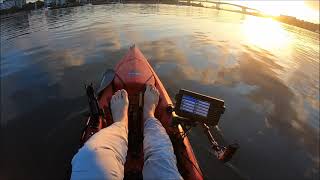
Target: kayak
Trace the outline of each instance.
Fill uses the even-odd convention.
[[[190,179],[203,179],[203,175],[197,161],[190,143],[181,126],[173,126],[172,123],[173,117],[172,110],[173,104],[164,86],[157,75],[140,50],[136,46],[132,46],[127,53],[118,63],[113,70],[114,74],[107,86],[100,89],[97,97],[98,107],[104,111],[104,117],[99,119],[97,126],[93,127],[89,126],[84,130],[82,137],[83,143],[99,130],[112,124],[112,118],[110,108],[110,101],[112,96],[117,90],[124,89],[128,92],[129,98],[129,107],[128,114],[129,120],[128,151],[124,171],[125,169],[125,179],[142,179],[142,171],[144,162],[143,145],[143,120],[142,116],[143,98],[143,93],[145,90],[146,84],[152,84],[157,88],[160,94],[159,102],[155,112],[155,117],[160,121],[167,132],[171,140],[177,160],[177,167],[182,177],[187,180]],[[89,118],[87,123],[91,123]]]

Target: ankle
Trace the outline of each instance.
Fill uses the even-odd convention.
[[[150,118],[154,118],[154,115],[155,109],[154,105],[147,105],[147,106],[145,105],[143,109],[143,119],[146,120]]]
[[[127,129],[128,127],[128,118],[125,118],[121,121],[120,122],[124,124]]]
[[[144,121],[145,121],[150,118],[155,118],[154,115],[154,113],[144,113],[143,116]]]

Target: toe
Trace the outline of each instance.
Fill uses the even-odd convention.
[[[116,102],[119,98],[119,96],[120,90],[116,91],[115,95],[114,93],[115,99]]]
[[[126,90],[122,89],[119,94],[119,97],[124,98],[125,96],[124,92],[125,93],[124,91]]]
[[[152,86],[152,92],[155,94],[157,94],[157,90],[155,86]]]
[[[124,97],[122,95],[122,91],[121,89],[118,93],[118,98],[122,99],[120,98]]]
[[[121,95],[123,98],[127,97],[127,93],[125,89],[122,89],[121,91]]]
[[[119,100],[121,97],[121,92],[122,91],[118,90],[115,95],[116,95],[117,100]]]
[[[128,95],[127,91],[123,89],[122,94],[123,99],[124,99],[127,104],[129,103]]]
[[[146,92],[149,91],[150,91],[150,85],[148,83],[146,87]]]
[[[115,95],[114,94],[111,98],[111,104],[114,104],[115,99]]]

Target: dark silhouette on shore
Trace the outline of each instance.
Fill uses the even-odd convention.
[[[298,19],[295,17],[283,15],[279,15],[281,16],[272,17],[275,19],[281,22],[291,25],[299,27],[305,29],[315,32],[319,33],[320,29],[320,25],[318,24],[313,23],[306,21]]]

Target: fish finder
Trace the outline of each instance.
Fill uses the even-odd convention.
[[[221,115],[225,110],[224,101],[219,99],[204,95],[184,89],[180,89],[179,93],[175,96],[176,102],[174,109],[174,111],[177,116],[174,116],[173,125],[181,125],[184,131],[182,138],[186,136],[187,132],[194,126],[198,125],[202,125],[204,132],[208,138],[209,142],[214,153],[219,160],[225,163],[229,161],[233,156],[239,147],[238,143],[234,143],[227,146],[223,146],[216,141],[211,133],[210,126],[217,126]]]
[[[199,121],[206,124],[210,126],[214,126],[218,124],[221,114],[223,114],[225,109],[224,102],[224,101],[219,99],[204,95],[198,93],[183,89],[180,89],[179,93],[176,96],[176,101],[175,112],[178,116],[182,117],[187,118],[194,121]]]

